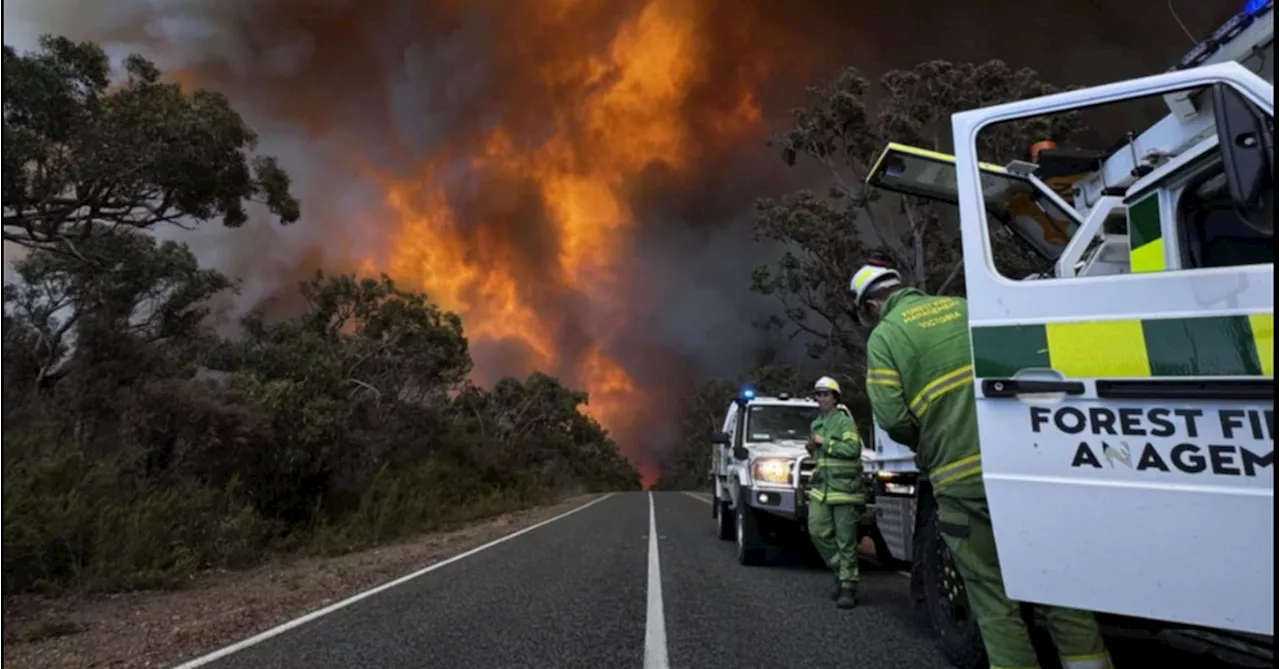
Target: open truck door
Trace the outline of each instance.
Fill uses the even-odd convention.
[[[959,113],[952,118],[957,157],[929,156],[892,146],[879,168],[884,185],[954,197],[960,209],[983,473],[1007,592],[1014,599],[1271,636],[1275,629],[1275,250],[1274,87],[1233,61]],[[999,275],[992,263],[990,223],[1001,217],[1008,171],[979,162],[978,133],[1002,122],[1178,93],[1200,107],[1199,118],[1170,122],[1168,136],[1154,135],[1114,153],[1117,179],[1104,184],[1107,196],[1126,209],[1133,246],[1159,239],[1162,264],[1156,271],[1019,281]],[[1064,241],[1034,238],[1040,219],[1025,228],[1035,245],[1050,253]],[[1213,108],[1236,110],[1229,119],[1214,119]],[[1257,208],[1266,206],[1270,227],[1261,225]]]
[[[1063,200],[1050,186],[1033,175],[1036,165],[1027,163],[1015,162],[1006,167],[985,163],[979,164],[983,202],[994,222],[1004,226],[1027,248],[1051,265],[1058,260],[1082,223],[1069,203]],[[952,155],[897,143],[889,143],[865,179],[868,185],[887,191],[953,205],[958,205],[956,159]]]

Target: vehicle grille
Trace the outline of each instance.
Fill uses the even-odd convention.
[[[809,489],[811,480],[816,466],[816,462],[808,457],[799,459],[799,489],[802,493]]]

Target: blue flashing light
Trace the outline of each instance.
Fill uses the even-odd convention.
[[[1251,16],[1255,16],[1271,8],[1274,0],[1249,0],[1245,5],[1244,12]]]
[[[741,396],[744,401],[750,401],[756,397],[756,392],[754,388],[747,387],[741,390]]]

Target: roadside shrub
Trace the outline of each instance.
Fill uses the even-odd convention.
[[[145,476],[145,454],[138,448],[125,448],[110,457],[92,459],[75,444],[55,438],[47,428],[4,433],[3,542],[4,592],[34,590],[54,592],[69,588],[86,591],[164,587],[178,583],[204,568],[243,566],[257,560],[272,533],[271,525],[250,507],[236,501],[235,484],[227,492],[188,484],[165,489],[149,484]]]

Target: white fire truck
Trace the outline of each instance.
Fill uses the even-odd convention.
[[[819,411],[817,403],[809,398],[796,398],[781,393],[776,396],[757,396],[754,387],[745,387],[726,410],[721,431],[714,435],[710,476],[713,488],[712,512],[719,539],[736,541],[738,559],[741,564],[751,566],[765,564],[770,545],[801,536],[806,532],[807,487],[815,465],[805,449],[811,423]],[[848,413],[846,406],[839,409]]]
[[[1096,610],[1104,623],[1146,632],[1177,646],[1243,665],[1275,667],[1276,554],[1274,325],[1276,188],[1274,14],[1273,0],[1254,0],[1167,73],[959,113],[952,117],[954,156],[891,143],[867,179],[874,187],[956,205],[960,214],[983,469],[1006,589],[1015,600]],[[909,467],[888,468],[893,457],[868,461],[868,474],[883,482],[871,504],[890,553],[913,564],[912,590],[926,606],[948,656],[963,669],[985,666],[980,637],[937,531],[928,484]],[[1168,116],[1106,152],[1044,150],[1035,164],[1019,161],[1000,167],[980,161],[977,133],[1000,122],[1162,96]],[[1017,280],[999,275],[993,263],[991,224],[1004,226],[1044,259],[1050,270]]]

